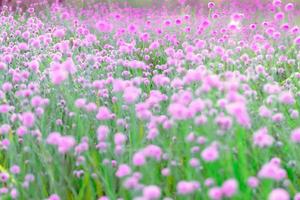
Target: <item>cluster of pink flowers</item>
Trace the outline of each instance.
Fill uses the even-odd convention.
[[[48,144],[54,145],[57,146],[58,151],[63,154],[67,152],[73,147],[75,146],[76,142],[74,138],[75,137],[69,136],[61,136],[61,134],[57,132],[53,132],[49,134],[46,140]]]
[[[204,4],[183,0],[160,7],[140,8],[131,7],[127,4],[83,3],[86,7],[79,9],[55,4],[46,12],[36,13],[33,6],[22,14],[18,7],[14,13],[6,5],[1,8],[0,17],[0,198],[43,199],[53,200],[68,199],[140,199],[144,200],[199,199],[260,199],[279,200],[300,199],[297,168],[300,137],[299,110],[300,28],[296,21],[299,16],[299,4],[274,0],[263,3],[259,0],[245,2],[234,0],[224,7],[224,2],[212,1]],[[43,188],[33,193],[33,188]]]

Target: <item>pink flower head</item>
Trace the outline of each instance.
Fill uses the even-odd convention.
[[[300,200],[300,193],[296,193],[294,197],[294,200]]]
[[[178,0],[178,2],[180,5],[184,5],[185,4],[187,0]]]
[[[275,7],[280,7],[282,3],[281,0],[273,0],[272,5]]]
[[[259,179],[255,177],[249,177],[247,181],[248,186],[252,187],[250,188],[254,188],[258,187],[259,183]]]
[[[131,169],[128,165],[124,164],[120,164],[118,168],[115,175],[120,178],[121,178],[130,174],[131,173]]]
[[[274,141],[273,137],[268,134],[268,129],[264,127],[265,128],[262,128],[255,132],[253,136],[253,140],[255,145],[259,147],[265,147],[270,146],[272,145]]]
[[[300,143],[300,128],[296,128],[298,129],[294,129],[292,132],[290,137],[293,142]]]
[[[161,148],[155,145],[149,145],[143,149],[143,154],[147,157],[153,158],[159,161],[161,159],[162,155],[163,152],[162,152]]]
[[[289,193],[285,190],[281,188],[277,188],[273,190],[272,190],[268,197],[268,200],[290,200],[290,198]]]
[[[99,106],[98,112],[96,116],[97,119],[102,121],[103,120],[108,120],[112,118],[112,114],[110,110],[106,107],[105,106],[101,106],[100,108]]]
[[[46,140],[47,143],[52,145],[57,146],[58,150],[61,154],[64,154],[72,148],[76,143],[75,139],[71,136],[61,136],[61,134],[57,132],[53,132],[49,134]]]
[[[294,42],[296,45],[300,45],[300,36],[298,37],[294,40]]]
[[[97,135],[98,141],[105,141],[109,133],[109,128],[107,126],[103,125],[102,125],[98,127],[97,131]]]
[[[68,73],[65,69],[62,68],[60,64],[56,63],[54,66],[54,64],[51,66],[49,74],[50,74],[50,78],[53,84],[58,85],[59,85],[64,81],[67,79],[69,74]]]
[[[56,132],[53,132],[49,134],[46,141],[48,144],[57,145],[58,145],[60,137],[61,137],[60,133]]]
[[[48,200],[60,200],[60,197],[56,194],[52,194],[52,195],[48,197]]]
[[[62,65],[62,69],[66,71],[71,74],[74,74],[77,70],[75,65],[72,59],[70,58],[69,57],[66,61],[61,64]]]
[[[205,161],[210,162],[217,160],[219,157],[219,153],[217,147],[218,146],[211,144],[213,145],[211,145],[206,148],[201,152],[201,156]]]
[[[114,136],[114,141],[116,145],[123,145],[124,143],[124,141],[125,143],[127,139],[126,135],[125,135],[121,133],[116,133]]]
[[[10,172],[13,174],[19,174],[20,172],[21,171],[19,166],[18,165],[14,165],[10,168]]]
[[[145,164],[146,162],[145,156],[144,156],[143,152],[138,152],[134,154],[133,157],[133,165],[137,166],[141,166]]]
[[[75,107],[79,108],[83,108],[84,107],[86,103],[86,99],[82,98],[78,98],[80,99],[76,99],[75,103]]]
[[[290,105],[295,103],[295,101],[293,93],[288,91],[284,91],[286,92],[281,92],[283,93],[279,94],[279,101],[284,104],[290,104]]]
[[[285,11],[288,12],[293,10],[294,8],[294,4],[292,3],[287,3],[285,6]]]
[[[4,114],[2,113],[8,113],[9,112],[11,108],[10,105],[6,104],[0,104],[0,113]]]
[[[281,180],[285,178],[287,174],[285,170],[280,167],[280,163],[276,162],[276,160],[272,159],[270,162],[263,165],[258,174],[258,177],[268,179],[278,180],[277,181]]]
[[[216,187],[214,187],[210,189],[208,193],[208,196],[213,200],[221,200],[223,196],[223,193],[222,188]]]
[[[209,2],[208,4],[208,8],[211,9],[215,7],[215,3],[213,2]]]
[[[123,98],[126,103],[134,103],[139,97],[141,93],[141,89],[140,88],[132,87],[126,87],[124,91]]]
[[[176,189],[177,189],[177,193],[183,195],[187,195],[192,193],[197,189],[199,188],[199,183],[194,181],[182,181],[178,182]]]
[[[238,184],[236,180],[234,179],[230,179],[226,181],[223,184],[221,189],[222,191],[223,196],[227,197],[227,198],[231,197],[237,192],[238,188]]]
[[[143,188],[143,197],[148,200],[152,200],[159,199],[161,195],[161,191],[159,187],[154,185],[149,185],[151,186],[147,186]]]
[[[64,154],[68,151],[73,147],[75,146],[76,142],[73,136],[62,136],[59,140],[58,147],[58,151],[63,154]]]
[[[63,38],[65,36],[66,32],[64,29],[57,29],[53,32],[53,36],[59,38]]]
[[[6,63],[2,62],[0,62],[0,70],[6,70],[7,68],[7,67]]]
[[[227,112],[232,115],[236,119],[239,124],[245,127],[249,128],[251,125],[251,120],[248,114],[246,104],[241,102],[237,102],[229,104],[226,107]]]
[[[274,19],[278,21],[281,20],[283,20],[285,15],[284,14],[283,12],[279,12],[275,14]]]
[[[179,120],[184,120],[188,118],[189,116],[189,109],[185,106],[179,103],[173,103],[169,105],[168,110],[168,111],[174,119]]]
[[[154,42],[150,44],[149,49],[152,50],[158,49],[160,47],[160,43],[158,41],[154,41]]]
[[[21,119],[23,126],[30,128],[30,127],[34,126],[35,120],[35,115],[31,112],[26,112],[21,115]]]

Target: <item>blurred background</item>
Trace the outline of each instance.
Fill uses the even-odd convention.
[[[176,5],[180,4],[185,5],[193,5],[206,4],[209,2],[214,2],[217,4],[231,4],[232,2],[236,3],[236,2],[240,3],[255,4],[259,3],[263,4],[270,3],[273,1],[271,0],[64,0],[66,3],[79,5],[83,3],[83,2],[88,3],[104,2],[107,3],[127,3],[132,6],[138,7],[158,5],[168,4],[171,5]],[[283,3],[291,2],[296,3],[300,3],[300,0],[282,0]]]
[[[163,6],[167,8],[174,9],[180,7],[185,7],[187,6],[193,9],[196,9],[200,7],[206,7],[208,2],[214,2],[217,6],[240,7],[250,7],[253,9],[257,8],[258,9],[271,4],[273,0],[0,0],[0,5],[7,5],[15,8],[18,3],[22,8],[27,8],[31,5],[50,5],[56,2],[62,3],[68,6],[81,7],[91,6],[98,3],[104,3],[108,5],[112,4],[121,3],[122,5],[126,5],[132,7],[154,7],[159,8]],[[281,0],[283,4],[290,2],[300,4],[300,0]]]

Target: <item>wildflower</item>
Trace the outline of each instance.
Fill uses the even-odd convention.
[[[124,164],[123,164],[119,165],[119,166],[115,175],[120,178],[121,178],[130,174],[131,173],[131,169],[128,165]]]
[[[201,156],[205,161],[210,162],[217,160],[219,157],[219,153],[216,145],[210,145],[201,152]]]
[[[23,126],[30,128],[30,127],[34,126],[35,122],[35,117],[33,113],[29,112],[26,112],[22,114],[21,119]]]
[[[281,188],[277,188],[273,190],[272,190],[268,197],[268,200],[289,200],[290,198],[289,193],[285,190]]]
[[[290,137],[293,142],[300,143],[300,128],[297,128],[293,130]]]
[[[152,185],[144,187],[143,192],[143,197],[148,200],[150,200],[159,199],[161,195],[161,193],[160,188],[154,185]]]
[[[49,200],[60,200],[60,198],[57,194],[53,194],[49,196],[48,199]]]
[[[273,137],[268,134],[268,129],[264,127],[265,128],[262,128],[255,132],[253,136],[253,140],[255,145],[259,147],[265,147],[270,146],[272,145],[274,141]]]
[[[236,180],[234,179],[228,179],[230,180],[226,180],[223,184],[221,189],[222,191],[223,196],[228,197],[226,198],[231,197],[237,192],[238,186],[238,184]]]
[[[287,175],[285,170],[280,167],[280,161],[279,159],[279,163],[277,159],[272,159],[271,161],[263,165],[258,174],[258,177],[263,178],[277,180],[281,180],[285,178],[286,176]]]
[[[197,189],[199,188],[199,184],[197,182],[191,181],[181,181],[179,182],[178,182],[176,187],[177,191],[177,193],[183,195],[187,195],[192,193]]]

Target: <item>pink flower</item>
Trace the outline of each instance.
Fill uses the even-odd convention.
[[[247,181],[247,183],[251,188],[255,188],[258,187],[259,183],[259,179],[255,177],[249,177]]]
[[[141,89],[140,88],[132,87],[128,87],[126,88],[125,88],[123,96],[124,101],[127,103],[133,103],[137,100],[141,93]]]
[[[294,42],[296,45],[300,45],[300,36],[298,37],[294,40]]]
[[[23,126],[25,126],[29,128],[33,126],[34,126],[35,121],[35,117],[33,113],[29,112],[26,112],[22,114],[21,119]]]
[[[285,6],[285,11],[288,12],[293,10],[294,8],[294,4],[292,3],[287,3]]]
[[[49,196],[48,200],[60,200],[60,197],[56,194],[51,194],[53,195]]]
[[[138,152],[134,154],[133,157],[133,165],[137,166],[141,166],[145,164],[146,160],[144,154],[142,152]]]
[[[120,145],[124,144],[125,141],[126,143],[127,138],[124,134],[120,133],[116,133],[114,136],[114,141],[116,145]]]
[[[294,129],[292,132],[290,137],[293,142],[300,143],[300,128],[296,128],[298,129]]]
[[[108,120],[112,118],[112,114],[110,110],[106,107],[105,106],[101,106],[100,108],[99,106],[98,112],[96,116],[97,119],[102,121],[103,120]]]
[[[300,200],[300,193],[296,193],[294,197],[294,200]]]
[[[53,145],[57,146],[58,150],[61,154],[65,154],[67,152],[73,147],[75,146],[76,142],[73,136],[61,136],[60,133],[56,132],[54,132],[49,134],[46,140],[47,143]]]
[[[219,200],[222,199],[223,193],[222,189],[218,187],[214,187],[210,189],[208,193],[208,195],[211,199],[215,200]]]
[[[0,62],[0,70],[6,70],[7,68],[7,67],[6,63],[2,62]]]
[[[109,128],[107,126],[103,125],[102,125],[98,127],[97,132],[97,137],[98,141],[105,141],[109,133]]]
[[[201,156],[205,161],[210,162],[217,160],[219,157],[219,153],[216,145],[210,145],[201,152]]]
[[[50,70],[50,77],[53,84],[58,85],[59,85],[68,78],[68,72],[62,69],[57,69],[59,70]]]
[[[213,2],[209,2],[208,4],[208,8],[211,9],[215,7],[215,3]]]
[[[43,105],[43,98],[39,96],[35,96],[33,97],[32,97],[31,101],[31,105],[34,107],[38,107]]]
[[[289,193],[285,190],[281,188],[277,188],[277,189],[272,190],[268,197],[268,200],[290,200],[290,198]]]
[[[265,106],[261,106],[259,109],[259,115],[262,117],[268,118],[272,116],[272,111]]]
[[[2,113],[8,113],[10,110],[10,106],[7,104],[0,104],[0,113],[4,114]]]
[[[86,99],[82,98],[78,99],[76,99],[75,103],[75,107],[79,108],[83,108],[84,107],[86,103]]]
[[[47,143],[53,145],[58,145],[59,141],[61,136],[60,133],[56,132],[53,132],[49,134],[46,140]]]
[[[223,184],[221,189],[222,191],[223,196],[227,197],[231,197],[237,192],[238,188],[238,184],[236,180],[234,179],[230,179],[226,181]]]
[[[187,195],[192,193],[197,189],[199,188],[199,183],[198,183],[194,181],[182,181],[178,182],[176,189],[177,187],[177,193],[183,195]]]
[[[154,41],[154,42],[150,44],[149,49],[152,50],[158,49],[160,47],[160,43],[158,41]]]
[[[62,69],[66,71],[71,74],[74,74],[77,70],[75,65],[72,59],[70,58],[69,57],[66,61],[61,64],[62,65]]]
[[[284,14],[283,12],[279,12],[275,14],[274,19],[280,21],[278,20],[283,20],[285,15]]]
[[[150,157],[155,159],[159,161],[161,159],[162,155],[163,152],[162,152],[161,148],[155,145],[149,145],[143,149],[143,153],[146,157]]]
[[[281,180],[285,178],[287,174],[285,170],[280,167],[280,162],[278,163],[276,159],[272,159],[269,163],[264,164],[263,166],[260,170],[258,174],[258,177],[268,179],[278,180],[277,181]]]
[[[130,174],[131,173],[131,169],[128,165],[124,164],[123,164],[119,165],[119,166],[115,175],[120,178],[121,178]]]
[[[161,195],[161,193],[160,188],[154,185],[152,185],[144,187],[143,192],[143,197],[147,200],[152,200],[159,199]]]
[[[20,126],[16,131],[17,135],[21,137],[28,133],[28,131],[27,127],[23,126]]]
[[[247,107],[246,107],[245,103],[240,102],[237,102],[229,104],[226,107],[227,112],[233,116],[234,116],[238,123],[243,126],[249,128],[251,125],[251,121],[247,111]]]
[[[169,176],[170,174],[170,169],[169,168],[165,168],[161,170],[161,174],[164,176]]]
[[[76,142],[73,136],[62,136],[59,140],[58,147],[58,151],[63,154],[64,154],[68,151],[73,147],[75,146]]]
[[[191,160],[190,158],[189,164],[193,167],[198,167],[200,163],[198,159],[196,158],[192,158]]]
[[[177,103],[173,103],[169,105],[168,110],[168,111],[174,119],[179,120],[184,120],[188,118],[189,116],[189,112],[188,108],[181,104]]]
[[[53,32],[53,36],[59,38],[63,38],[65,36],[66,32],[64,29],[57,29]]]
[[[277,122],[282,122],[284,119],[284,115],[281,113],[275,113],[272,117],[272,121]]]
[[[13,174],[19,174],[20,172],[21,171],[19,166],[18,165],[14,165],[10,168],[10,172]]]
[[[255,145],[259,147],[267,147],[272,145],[274,141],[273,137],[268,134],[268,129],[264,127],[265,128],[262,128],[255,132],[253,136],[253,140]]]
[[[288,91],[284,91],[286,92],[281,92],[283,93],[279,94],[279,101],[284,104],[294,104],[295,102],[295,101],[294,97],[292,93]]]

